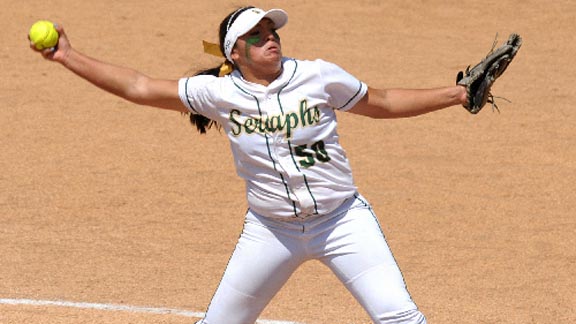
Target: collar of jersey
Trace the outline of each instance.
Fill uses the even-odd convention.
[[[233,82],[238,86],[249,92],[256,93],[267,93],[276,91],[288,84],[292,79],[295,73],[297,66],[296,61],[292,58],[283,57],[282,62],[283,71],[280,76],[269,85],[267,86],[247,81],[243,77],[239,70],[235,70],[229,75],[233,78]]]

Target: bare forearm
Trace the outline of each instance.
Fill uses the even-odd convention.
[[[454,105],[461,104],[461,96],[463,92],[463,87],[451,87],[435,89],[423,89],[419,90],[397,89],[387,90],[385,96],[383,96],[381,105],[388,107],[389,112],[399,117],[406,117],[418,115],[430,112],[449,107]]]
[[[382,90],[370,88],[366,96],[351,112],[375,118],[398,118],[415,116],[427,113],[463,103],[465,98],[465,89],[459,85],[450,87],[431,89],[388,89]]]
[[[73,49],[72,48],[61,62],[65,67],[77,75],[102,89],[113,94],[134,102],[138,102],[138,84],[145,80],[146,76],[139,72],[128,68],[118,66],[103,62],[85,55]]]
[[[188,110],[181,103],[178,93],[178,80],[173,80],[153,79],[140,72],[132,69],[103,62],[71,49],[59,61],[67,68],[74,73],[98,87],[108,92],[121,97],[129,101],[142,105],[185,112]]]
[[[55,27],[59,34],[58,45],[53,49],[37,50],[31,44],[31,48],[41,53],[45,59],[58,62],[77,75],[104,90],[118,96],[135,103],[165,109],[169,109],[187,113],[187,110],[180,100],[178,92],[178,80],[157,79],[151,78],[142,73],[132,69],[103,62],[79,52],[72,48],[63,27],[60,25]]]

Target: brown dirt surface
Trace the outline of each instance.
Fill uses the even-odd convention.
[[[360,191],[372,202],[413,297],[431,323],[576,323],[576,194],[576,114],[575,59],[576,5],[573,0],[405,1],[396,0],[256,1],[249,3],[263,8],[280,7],[288,11],[291,21],[281,31],[284,55],[305,59],[321,58],[338,64],[373,87],[433,87],[453,84],[457,72],[476,62],[488,52],[497,33],[501,44],[514,31],[525,39],[521,51],[492,91],[512,102],[500,101],[500,114],[487,107],[479,115],[469,115],[461,106],[410,119],[381,121],[340,113],[340,135],[352,164]],[[216,132],[201,137],[179,113],[140,107],[96,89],[57,64],[47,62],[28,48],[26,35],[32,22],[46,18],[64,25],[73,45],[84,53],[112,63],[128,66],[157,77],[179,78],[188,72],[218,64],[218,60],[202,53],[201,40],[216,41],[217,25],[230,10],[247,3],[240,1],[129,0],[73,1],[1,0],[0,26],[5,32],[0,50],[0,323],[109,323],[194,323],[194,317],[140,312],[135,307],[165,308],[204,312],[241,231],[245,207],[243,182],[236,176],[226,137]],[[262,318],[313,324],[361,324],[370,322],[364,312],[331,273],[319,263],[311,262],[300,268],[262,314]],[[40,300],[127,306],[125,310],[41,305]],[[31,305],[11,304],[7,300],[32,301]]]

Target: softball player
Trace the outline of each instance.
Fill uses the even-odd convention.
[[[413,116],[464,103],[465,89],[460,86],[419,90],[371,88],[336,65],[321,60],[303,61],[283,56],[278,30],[287,23],[287,14],[279,8],[267,11],[252,7],[244,7],[233,12],[224,19],[220,26],[220,49],[226,59],[223,65],[195,76],[178,80],[152,79],[137,71],[104,63],[82,54],[71,47],[62,27],[58,27],[61,36],[57,48],[41,52],[46,58],[59,62],[78,75],[105,90],[139,104],[191,113],[191,119],[202,132],[214,122],[223,128],[229,139],[238,175],[245,181],[249,208],[242,233],[204,318],[198,324],[253,324],[261,312],[297,268],[307,260],[317,259],[330,268],[367,312],[374,323],[426,323],[425,318],[413,302],[369,202],[357,191],[345,153],[339,142],[335,110],[346,111],[375,118],[389,118]]]

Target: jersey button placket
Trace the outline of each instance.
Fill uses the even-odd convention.
[[[312,214],[314,209],[314,202],[305,184],[304,175],[302,170],[298,169],[289,151],[286,156],[283,160],[287,173],[287,182],[290,190],[296,198],[297,205],[300,209],[302,214]],[[287,145],[285,150],[291,150]]]
[[[305,215],[312,214],[314,210],[314,203],[304,183],[304,177],[302,172],[295,163],[297,163],[292,155],[289,138],[288,140],[285,133],[277,132],[271,135],[273,139],[272,141],[273,149],[279,165],[282,170],[290,193],[300,211],[301,214]],[[264,98],[265,105],[269,116],[277,114],[281,114],[285,113],[281,108],[278,103],[273,100],[275,98],[269,93],[265,93]]]

